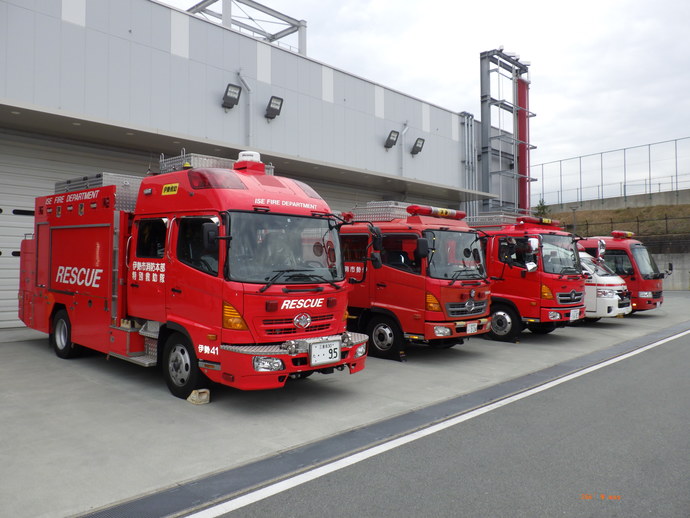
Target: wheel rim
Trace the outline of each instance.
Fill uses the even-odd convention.
[[[175,385],[179,387],[183,386],[188,382],[191,369],[191,359],[186,348],[179,344],[177,344],[172,348],[168,362],[168,370],[170,378]]]
[[[60,350],[66,349],[69,345],[68,333],[68,329],[67,325],[65,321],[60,319],[56,322],[54,336],[55,334],[55,343],[56,347]]]
[[[504,336],[508,335],[511,331],[513,326],[512,318],[507,312],[503,311],[496,311],[492,316],[492,321],[491,325],[493,333],[499,336]]]
[[[371,341],[375,348],[381,351],[387,351],[392,348],[395,340],[395,335],[393,330],[388,324],[380,323],[373,327]]]

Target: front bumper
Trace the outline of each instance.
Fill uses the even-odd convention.
[[[347,332],[342,334],[322,337],[292,340],[277,344],[261,345],[237,345],[225,344],[221,345],[220,364],[218,369],[202,369],[209,378],[216,382],[243,390],[261,390],[283,387],[291,374],[314,372],[329,373],[347,368],[351,374],[358,372],[364,368],[366,361],[366,348],[363,354],[357,355],[359,346],[365,346],[369,336],[361,333]],[[340,357],[336,360],[312,364],[310,350],[313,344],[336,341],[340,343]],[[255,367],[255,358],[276,359],[282,361],[282,369],[258,372]]]
[[[570,307],[541,308],[540,313],[540,323],[554,323],[558,325],[563,325],[583,319],[585,316],[585,307],[584,306]]]
[[[423,335],[412,333],[406,333],[405,338],[413,342],[429,343],[438,340],[461,339],[485,333],[490,330],[491,318],[487,317],[478,319],[458,321],[425,322]]]

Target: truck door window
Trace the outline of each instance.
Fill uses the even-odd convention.
[[[183,263],[205,273],[216,276],[218,273],[218,252],[219,248],[217,245],[211,250],[205,250],[203,246],[203,241],[202,224],[210,222],[218,223],[214,219],[207,217],[189,217],[180,219],[177,246],[177,258]]]
[[[499,243],[499,261],[521,268],[526,268],[526,262],[536,262],[533,254],[528,244],[527,238],[511,238],[515,243],[513,244],[509,243],[507,238],[500,238]]]
[[[381,255],[383,264],[403,271],[414,273],[420,273],[421,269],[415,258],[414,252],[417,245],[417,235],[411,235],[409,236],[384,236],[383,241],[383,250]]]
[[[344,260],[347,262],[351,262],[362,261],[366,259],[367,255],[368,235],[341,235],[341,240],[343,251]]]
[[[634,274],[633,266],[625,250],[609,250],[604,253],[604,260],[607,266],[613,270],[618,275],[630,275]]]
[[[159,259],[164,257],[166,235],[167,233],[166,223],[164,219],[154,219],[140,220],[138,224],[138,233],[136,249],[136,256],[139,258],[154,258]]]

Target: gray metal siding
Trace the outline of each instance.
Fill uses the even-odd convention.
[[[12,72],[0,75],[0,101],[88,120],[107,121],[113,125],[196,140],[217,142],[232,148],[254,148],[311,161],[461,187],[456,168],[448,171],[448,160],[457,165],[462,159],[462,139],[452,139],[452,112],[328,66],[326,92],[324,88],[324,64],[147,0],[102,0],[85,2],[85,12],[72,14],[69,21],[62,20],[60,0],[27,3],[0,0],[0,50],[0,69]],[[253,92],[243,91],[240,104],[227,112],[219,105],[227,82],[238,82],[238,71],[245,77]],[[391,128],[401,131],[406,121],[408,128],[404,151],[398,145],[387,153],[382,144]],[[268,124],[263,114],[271,94],[285,98],[283,113]],[[411,161],[410,147],[417,136],[426,139],[425,149]],[[377,112],[377,91],[383,89],[383,114]]]
[[[0,177],[2,181],[0,194],[0,329],[22,326],[17,316],[17,296],[19,273],[19,257],[20,243],[24,236],[33,232],[33,216],[20,214],[15,211],[33,211],[35,197],[53,193],[56,181],[91,175],[104,171],[125,174],[146,175],[150,156],[78,145],[71,143],[30,137],[15,133],[0,132]]]

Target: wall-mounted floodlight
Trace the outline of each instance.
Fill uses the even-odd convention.
[[[397,141],[399,137],[399,132],[395,130],[391,130],[385,142],[384,147],[387,149],[389,149],[396,145]]]
[[[240,95],[242,90],[241,86],[236,85],[231,83],[227,85],[223,100],[222,106],[226,109],[230,109],[237,105],[239,101]]]
[[[425,141],[425,139],[421,138],[417,138],[411,150],[411,155],[415,155],[421,152],[423,148]]]
[[[281,113],[283,102],[283,98],[275,96],[271,96],[271,97],[267,106],[265,116],[268,119],[272,120]]]

